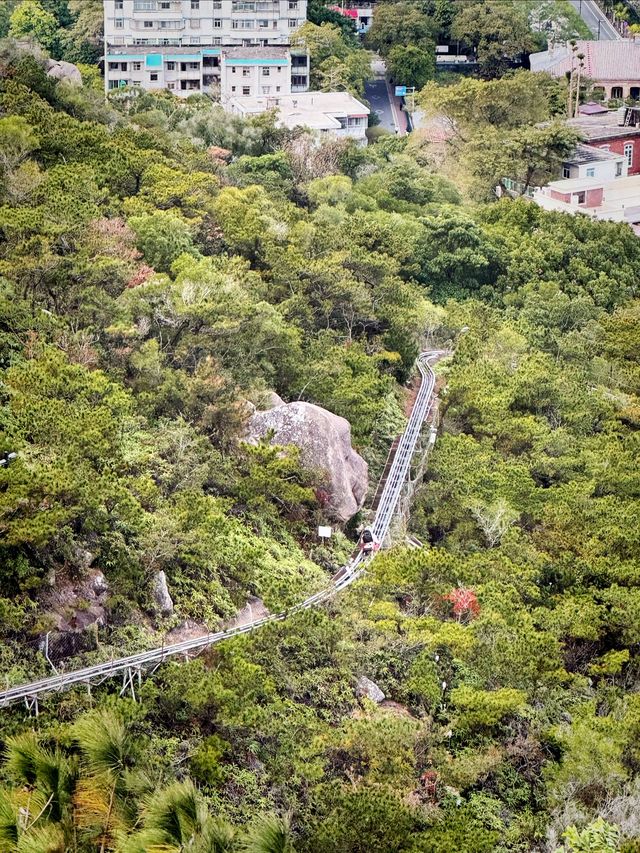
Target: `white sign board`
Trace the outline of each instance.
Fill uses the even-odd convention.
[[[332,534],[332,527],[328,526],[318,526],[318,536],[321,538],[330,538]]]

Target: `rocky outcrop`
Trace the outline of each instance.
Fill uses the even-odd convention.
[[[164,640],[164,645],[169,645],[199,638],[207,635],[209,631],[206,624],[189,619],[185,619],[178,625],[166,634]]]
[[[234,617],[223,624],[225,630],[232,628],[241,627],[259,619],[265,618],[270,615],[269,611],[262,600],[257,597],[252,596],[248,598],[247,603],[244,607],[240,609]]]
[[[163,616],[171,615],[174,609],[174,604],[169,591],[165,572],[161,570],[154,574],[152,585],[152,596],[156,610]]]
[[[276,405],[267,411],[255,411],[249,421],[249,440],[254,442],[272,433],[272,444],[297,446],[301,452],[301,462],[305,468],[322,472],[324,476],[328,493],[327,515],[335,521],[347,522],[363,504],[368,489],[368,471],[366,462],[356,453],[351,444],[351,430],[348,421],[316,405],[299,401],[294,403]]]
[[[378,704],[385,700],[385,695],[376,683],[364,676],[363,676],[358,679],[356,686],[356,695],[360,698],[366,698]]]
[[[48,76],[60,81],[64,81],[73,85],[82,86],[82,78],[80,70],[74,64],[64,61],[48,60],[46,68]]]
[[[46,609],[51,628],[41,639],[41,649],[46,651],[52,661],[57,662],[81,652],[95,648],[97,629],[106,623],[106,602],[108,594],[108,583],[103,573],[96,568],[84,572],[80,579],[73,579],[63,576],[55,577],[55,584],[44,597],[42,603]],[[85,564],[92,555],[87,550],[73,555]]]

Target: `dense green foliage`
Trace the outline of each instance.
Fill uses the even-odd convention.
[[[361,581],[332,603],[215,647],[196,661],[167,663],[136,688],[138,703],[113,697],[109,686],[44,699],[38,721],[4,710],[0,850],[25,853],[254,850],[311,853],[509,853],[637,850],[639,789],[640,481],[637,471],[640,381],[639,242],[628,226],[546,213],[523,201],[461,206],[470,178],[460,170],[459,188],[431,169],[420,145],[387,138],[365,150],[340,142],[314,146],[303,133],[284,133],[267,115],[243,123],[198,96],[179,103],[168,94],[117,93],[107,105],[91,88],[71,89],[48,79],[36,58],[4,45],[0,103],[0,451],[19,454],[0,474],[0,662],[3,678],[15,684],[48,670],[37,644],[49,628],[51,591],[83,576],[86,552],[109,582],[105,624],[69,666],[153,644],[186,617],[215,627],[255,594],[274,610],[323,585],[349,549],[343,534],[323,552],[311,535],[323,512],[323,484],[316,472],[302,470],[295,449],[242,442],[249,400],[259,404],[269,391],[318,403],[351,420],[355,444],[378,471],[403,420],[400,386],[424,342],[454,350],[440,365],[442,429],[416,496],[411,528],[424,544],[420,549],[395,548],[377,558]],[[485,123],[510,137],[509,163],[529,167],[512,135],[552,116],[560,89],[544,78],[518,76],[493,83],[468,82],[438,92],[439,106],[457,119],[471,88]],[[151,607],[149,578],[161,568],[166,574],[177,614],[165,620]],[[362,675],[378,683],[388,700],[377,707],[355,688]],[[336,30],[323,22],[307,30],[320,52]],[[487,188],[498,167],[489,157],[474,175]],[[345,53],[344,69],[357,89],[358,68]],[[474,113],[459,130],[474,140]]]

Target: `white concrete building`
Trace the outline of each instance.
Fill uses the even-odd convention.
[[[230,47],[221,49],[220,66],[221,102],[226,107],[230,100],[237,97],[281,97],[294,93],[307,91],[309,75],[308,55],[292,55],[287,48],[270,47],[257,49],[251,48]]]
[[[588,145],[578,144],[573,154],[564,160],[562,166],[562,179],[587,179],[594,178],[604,182],[627,176],[628,170],[628,162],[624,155]]]
[[[546,210],[585,215],[595,219],[629,223],[639,234],[640,212],[640,174],[605,181],[594,178],[565,179],[552,182],[546,187],[536,189],[532,199],[541,207]]]
[[[287,50],[291,35],[306,19],[307,0],[104,0],[105,58],[105,87],[107,91],[129,85],[136,85],[148,89],[168,89],[183,97],[201,91],[230,98],[232,92],[221,79],[222,47],[252,48],[252,60],[255,67],[278,67],[270,50],[274,47],[285,49],[289,79],[280,83],[281,91],[304,91],[308,88],[309,72],[307,56],[295,51],[292,56]],[[251,95],[258,95],[271,84],[265,82],[262,87],[256,82],[251,87]],[[261,55],[266,61],[260,65]]]
[[[361,144],[366,144],[366,132],[370,110],[353,96],[345,92],[306,92],[282,97],[250,97],[242,96],[230,99],[228,107],[230,111],[244,117],[261,113],[274,108],[277,112],[277,123],[288,128],[305,127],[321,135],[330,135],[339,138],[353,138]]]

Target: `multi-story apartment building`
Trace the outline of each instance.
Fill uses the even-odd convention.
[[[288,50],[291,34],[306,21],[307,0],[104,0],[105,34],[105,87],[107,91],[130,85],[151,89],[166,88],[181,96],[202,92],[219,96],[223,102],[240,93],[254,96],[307,91],[309,78],[308,55]]]

